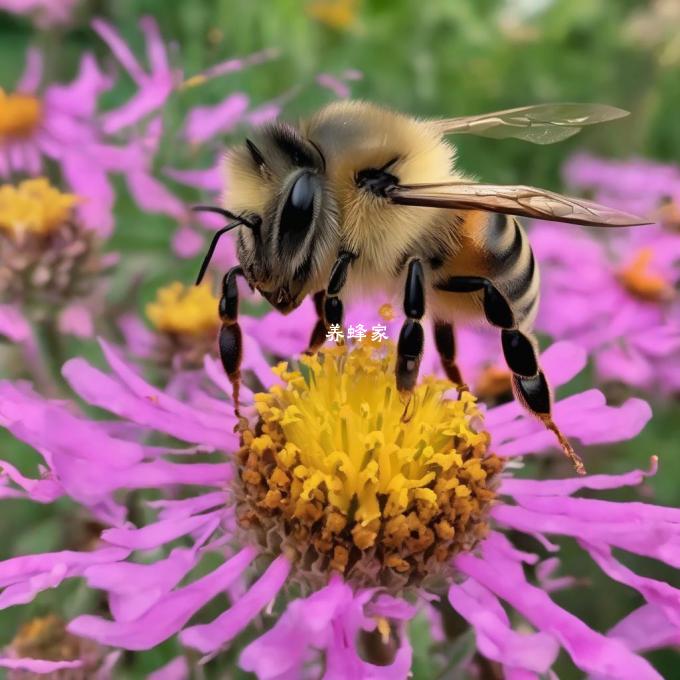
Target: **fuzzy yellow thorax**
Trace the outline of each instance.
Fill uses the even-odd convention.
[[[4,138],[22,138],[30,136],[42,119],[42,105],[39,99],[30,95],[18,93],[7,93],[0,87],[0,142]]]
[[[275,371],[284,383],[254,396],[259,424],[242,432],[241,475],[247,497],[241,507],[241,524],[265,527],[278,524],[300,554],[313,550],[316,556],[326,558],[328,568],[348,573],[360,562],[360,572],[388,570],[410,580],[419,580],[461,550],[468,550],[486,533],[486,509],[493,498],[496,477],[501,468],[500,460],[486,451],[489,443],[475,399],[468,391],[455,397],[452,382],[427,376],[415,389],[409,418],[404,418],[405,406],[397,390],[394,377],[395,349],[393,343],[382,343],[380,347],[365,342],[353,347],[343,346],[323,349],[317,356],[301,358],[301,370],[289,370],[284,362]]]
[[[324,24],[332,28],[339,30],[346,30],[352,27],[358,19],[358,0],[315,0],[307,5],[307,12],[311,17]]]
[[[210,286],[206,283],[196,286],[186,286],[180,282],[174,282],[157,291],[156,300],[146,305],[146,315],[155,328],[160,331],[175,335],[196,336],[214,335],[219,325],[218,306],[218,300],[212,292]]]
[[[18,236],[25,234],[46,235],[57,229],[68,221],[78,200],[77,196],[62,192],[50,185],[49,180],[42,178],[38,178],[23,181],[18,186],[7,184],[0,186],[0,229]]]

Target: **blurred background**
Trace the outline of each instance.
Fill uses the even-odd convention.
[[[214,63],[267,48],[279,49],[278,58],[178,94],[179,104],[165,115],[166,129],[180,126],[187,107],[214,104],[224,98],[226,89],[246,92],[253,107],[284,96],[283,117],[296,118],[335,98],[333,93],[317,85],[317,74],[358,70],[363,76],[350,83],[352,95],[422,116],[449,116],[479,113],[540,102],[602,102],[630,110],[630,117],[590,129],[558,145],[540,147],[513,140],[499,141],[470,137],[457,138],[461,166],[489,183],[523,183],[564,191],[561,166],[578,149],[608,158],[641,158],[680,163],[680,2],[676,0],[619,0],[610,3],[587,0],[283,0],[268,3],[227,0],[196,0],[170,3],[166,0],[82,1],[70,25],[38,31],[29,19],[0,12],[0,87],[11,88],[23,69],[26,46],[36,43],[48,53],[46,80],[68,80],[75,74],[81,53],[89,48],[105,63],[111,62],[109,50],[89,28],[90,18],[102,15],[115,25],[138,55],[145,49],[136,22],[146,13],[156,18],[171,49],[171,57],[190,76]],[[107,247],[122,254],[109,294],[113,305],[127,295],[130,277],[147,272],[136,294],[140,313],[158,286],[175,279],[191,282],[198,259],[179,260],[170,254],[175,222],[165,215],[142,215],[121,187],[116,209],[117,227]],[[645,466],[650,454],[662,454],[662,469],[641,491],[661,504],[679,504],[680,454],[678,450],[677,397],[654,403],[655,418],[634,442],[589,453],[590,470],[614,472]],[[640,604],[635,593],[606,579],[582,554],[565,543],[562,554],[565,573],[576,574],[585,588],[569,591],[569,603],[554,597],[600,631]],[[67,503],[40,508],[12,505],[12,516],[0,516],[0,556],[50,549],[74,519]],[[214,150],[182,148],[174,143],[164,147],[157,164],[205,167],[214,161]],[[415,630],[415,678],[434,678],[429,656],[429,632],[424,628]],[[135,657],[128,667],[130,677],[141,677],[173,654],[162,647]],[[668,651],[650,655],[664,677],[678,677],[680,656]],[[99,356],[91,342],[69,339],[54,362],[76,355]],[[127,99],[135,88],[125,76],[103,98],[105,109]],[[0,648],[18,626],[18,611],[0,612]],[[68,597],[66,612],[77,607],[78,590],[74,587],[35,601],[36,610],[50,606],[50,597]],[[0,436],[3,457],[19,462],[26,453],[4,431]],[[678,574],[662,573],[659,566],[625,556],[641,572],[673,580]],[[581,677],[568,660],[562,659],[558,667],[561,678]],[[173,189],[189,202],[200,194],[179,185]],[[586,373],[568,388],[573,391],[591,386]],[[223,143],[242,138],[244,128],[236,126]],[[639,497],[639,490],[619,494],[619,498]]]

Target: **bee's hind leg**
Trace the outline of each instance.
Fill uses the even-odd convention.
[[[235,266],[228,271],[223,278],[222,285],[222,293],[219,303],[219,313],[221,320],[221,325],[218,337],[219,352],[221,361],[228,378],[232,385],[233,394],[234,412],[236,416],[240,418],[239,401],[239,396],[241,380],[241,374],[240,369],[243,351],[242,334],[238,321],[238,296],[237,277],[245,275],[241,266]]]
[[[425,279],[422,264],[419,259],[412,259],[409,263],[404,292],[404,310],[406,317],[400,332],[397,348],[396,379],[397,388],[405,403],[405,408],[401,420],[406,421],[410,419],[409,408],[412,404],[412,396],[417,380],[424,344],[424,333],[421,323],[425,310]]]
[[[521,404],[555,434],[564,453],[569,458],[578,474],[586,474],[584,464],[567,439],[555,423],[552,416],[552,398],[550,389],[544,374],[540,367],[534,337],[518,329],[513,310],[503,295],[489,279],[473,276],[455,276],[435,285],[440,290],[460,293],[482,291],[484,312],[488,322],[501,329],[502,346],[505,359],[513,374],[512,381],[514,395]]]

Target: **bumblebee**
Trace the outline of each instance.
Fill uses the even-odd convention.
[[[420,120],[362,101],[335,102],[297,125],[277,123],[259,130],[256,136],[225,155],[223,207],[199,206],[195,209],[213,211],[233,220],[214,235],[197,280],[202,279],[219,237],[236,228],[239,263],[224,275],[219,311],[222,322],[218,345],[223,366],[233,386],[237,410],[243,340],[238,323],[237,277],[242,276],[279,311],[286,315],[312,294],[319,317],[310,337],[309,352],[323,345],[329,326],[343,323],[343,299],[352,294],[402,293],[405,318],[399,337],[395,382],[407,405],[415,385],[424,343],[423,319],[427,311],[433,325],[435,341],[446,375],[463,389],[467,389],[456,363],[454,325],[480,319],[499,329],[504,357],[512,373],[514,396],[554,433],[579,474],[585,473],[583,463],[552,419],[551,392],[540,364],[532,327],[539,303],[539,271],[525,232],[516,215],[593,226],[625,226],[646,223],[637,217],[590,202],[531,187],[479,184],[456,167],[455,149],[447,140],[446,135],[470,133],[498,138],[513,137],[540,144],[554,143],[577,133],[583,126],[619,118],[627,112],[605,105],[571,104],[530,106],[476,116],[439,120]]]

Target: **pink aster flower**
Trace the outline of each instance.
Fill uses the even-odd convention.
[[[80,0],[0,0],[0,10],[21,15],[30,15],[39,27],[46,28],[61,24],[67,24],[71,19],[74,9]]]
[[[37,594],[76,576],[107,595],[110,615],[83,613],[68,624],[70,634],[113,649],[146,650],[176,635],[184,646],[210,658],[226,650],[240,632],[255,624],[259,635],[240,653],[239,666],[263,678],[327,677],[407,678],[413,657],[405,625],[434,599],[450,604],[475,632],[478,653],[502,667],[509,678],[547,674],[561,648],[584,673],[600,677],[641,679],[661,677],[639,652],[679,641],[678,590],[667,583],[633,573],[613,555],[614,548],[679,567],[680,513],[672,508],[594,499],[591,492],[639,484],[652,471],[550,480],[532,480],[515,476],[522,458],[554,447],[551,435],[513,403],[481,412],[470,395],[456,395],[450,383],[427,377],[416,391],[420,405],[409,422],[402,421],[403,404],[392,400],[394,349],[365,345],[325,350],[321,356],[305,360],[309,377],[283,366],[263,381],[266,392],[255,395],[244,387],[246,421],[237,422],[221,392],[230,390],[215,361],[206,361],[213,389],[197,386],[190,398],[181,402],[144,381],[108,344],[101,343],[110,371],[103,371],[80,359],[69,361],[62,372],[73,389],[86,402],[114,414],[115,420],[89,420],[68,403],[45,400],[25,384],[0,383],[0,424],[39,452],[44,462],[35,479],[4,463],[0,496],[48,504],[68,495],[107,527],[91,550],[17,556],[0,563],[0,607],[29,603]],[[551,599],[553,560],[540,570],[546,590],[526,579],[524,565],[542,566],[537,555],[514,548],[506,531],[526,533],[554,552],[549,536],[571,536],[610,578],[638,591],[646,603],[606,634],[593,630]],[[556,412],[567,433],[585,444],[625,440],[637,434],[651,416],[648,406],[637,398],[611,408],[596,389],[557,402]],[[545,372],[556,386],[570,379],[585,364],[585,352],[562,342],[544,353]],[[156,515],[136,526],[128,520],[124,491],[154,489],[146,507]],[[226,592],[229,604],[217,615],[199,615],[205,605]],[[0,663],[17,663],[16,649],[8,649]],[[506,607],[522,617],[521,631],[514,626]],[[258,348],[246,338],[246,357]],[[181,658],[171,661],[172,669],[184,667]]]
[[[105,236],[111,232],[113,226],[112,207],[116,196],[109,175],[113,173],[134,173],[141,162],[134,149],[109,145],[100,130],[97,111],[99,95],[111,87],[112,79],[101,72],[93,56],[88,53],[82,58],[78,75],[69,85],[52,84],[40,90],[43,55],[36,49],[28,49],[25,71],[13,93],[0,92],[0,178],[25,175],[36,176],[42,174],[45,159],[54,160],[60,167],[67,185],[83,199],[78,208],[79,215],[87,226]]]
[[[595,193],[597,200],[623,209],[645,214],[660,223],[633,229],[609,231],[592,238],[584,232],[538,222],[532,231],[532,242],[543,271],[543,301],[536,326],[555,337],[573,340],[590,350],[601,379],[626,383],[637,388],[672,393],[680,388],[680,241],[675,230],[678,215],[676,206],[680,200],[680,167],[639,159],[624,162],[606,160],[582,154],[573,157],[565,167],[565,180],[574,188]]]

